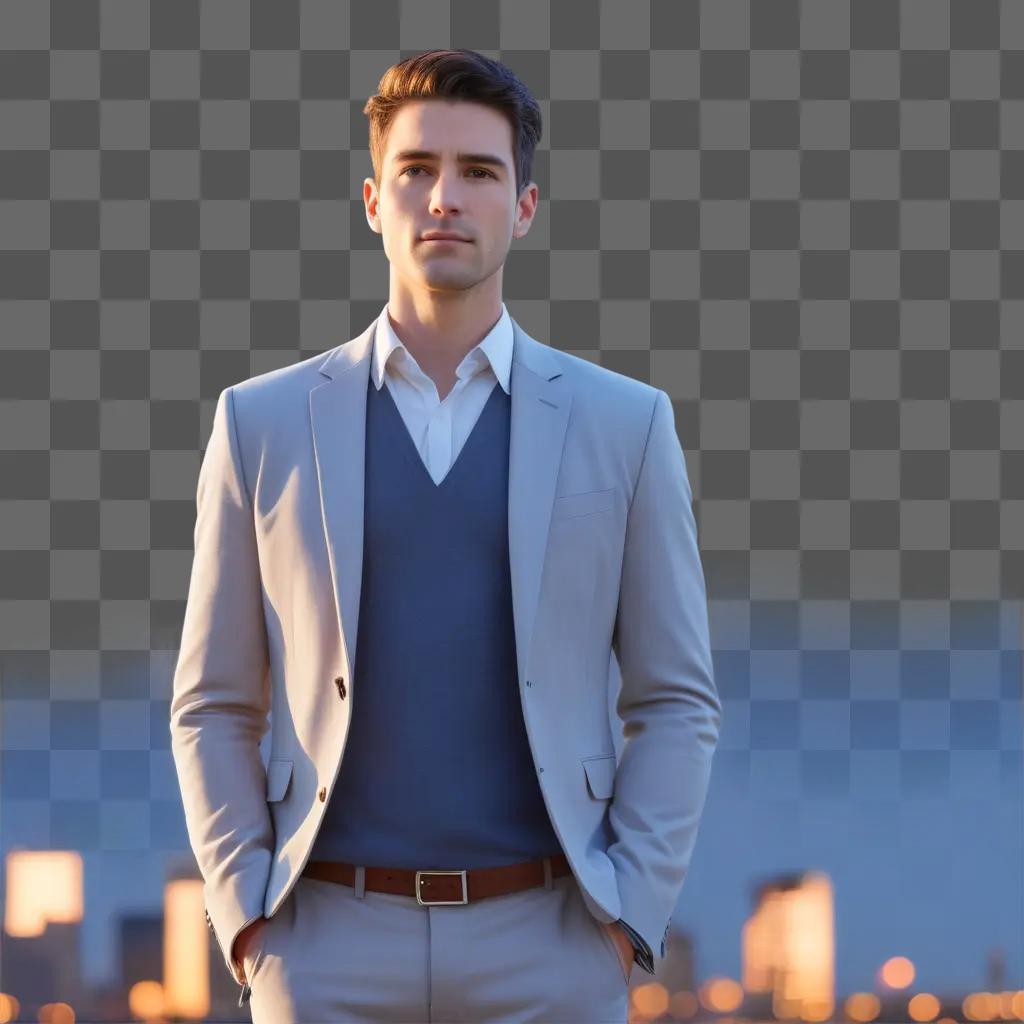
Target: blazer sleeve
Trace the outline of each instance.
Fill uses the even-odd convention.
[[[647,438],[627,518],[618,609],[612,642],[619,664],[622,682],[617,702],[625,739],[608,816],[615,836],[607,852],[614,865],[621,903],[621,916],[651,949],[665,956],[665,940],[693,852],[719,732],[721,706],[714,681],[704,580],[686,462],[676,431],[671,400],[665,391],[656,390]]]
[[[649,945],[637,931],[620,917],[617,921],[624,929],[634,948],[634,962],[648,973],[654,975],[655,969],[652,952]]]
[[[218,396],[211,433],[198,474],[193,562],[170,706],[171,748],[180,786],[189,840],[203,877],[207,919],[230,970],[240,984],[244,977],[231,956],[234,939],[246,924],[262,915],[274,844],[273,827],[266,801],[266,774],[259,746],[269,727],[270,696],[268,651],[252,504],[245,484],[236,429],[233,391],[228,387]]]

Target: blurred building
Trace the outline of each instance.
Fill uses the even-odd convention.
[[[118,944],[117,955],[123,987],[127,991],[137,982],[150,980],[163,980],[163,922],[159,914],[146,914],[136,913],[119,916],[117,923]]]
[[[74,1006],[82,1004],[85,994],[81,972],[80,944],[83,909],[83,874],[81,857],[77,852],[15,849],[6,854],[3,875],[4,883],[2,953],[0,960],[0,990],[15,996],[26,1019],[33,1019],[37,1008],[50,1002],[66,1002]]]
[[[671,993],[682,991],[695,991],[695,978],[693,941],[689,933],[677,928],[673,924],[666,938],[666,954],[664,959],[656,962],[656,971],[655,978]],[[646,972],[634,967],[630,977],[631,985],[641,984],[653,980]]]
[[[835,1011],[835,924],[833,887],[828,876],[820,872],[806,872],[776,878],[762,883],[755,889],[753,912],[742,928],[742,987],[745,994],[743,1013],[780,1019],[829,1020]]]
[[[240,987],[225,964],[220,948],[206,922],[204,884],[194,860],[186,858],[180,865],[169,870],[164,891],[162,930],[162,968],[150,976],[162,980],[166,1015],[195,1019],[202,1016],[216,1021],[247,1021],[251,1019],[249,1007],[238,1007]]]

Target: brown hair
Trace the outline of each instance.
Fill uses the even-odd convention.
[[[495,108],[505,115],[512,128],[517,198],[530,181],[533,155],[542,131],[541,109],[523,82],[504,64],[472,50],[456,49],[427,51],[404,60],[387,69],[378,84],[378,93],[370,97],[363,109],[369,120],[369,146],[376,184],[379,190],[387,134],[394,116],[402,104],[411,100],[432,99],[449,99],[473,101]]]

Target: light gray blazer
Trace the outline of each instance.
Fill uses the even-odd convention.
[[[520,701],[540,783],[552,821],[591,912],[601,921],[627,920],[659,956],[688,869],[709,782],[722,711],[713,676],[704,580],[687,471],[668,393],[532,339],[513,318],[508,525]],[[193,563],[170,709],[171,746],[182,794],[189,839],[203,877],[207,918],[235,979],[242,980],[230,954],[235,937],[250,920],[275,914],[305,866],[343,758],[351,715],[363,547],[364,432],[373,323],[356,338],[296,364],[255,376],[220,392],[197,486]],[[260,750],[269,729],[269,758]]]

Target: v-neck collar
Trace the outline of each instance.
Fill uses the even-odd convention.
[[[504,393],[496,378],[490,393],[479,415],[456,458],[439,482],[435,482],[423,460],[403,418],[386,379],[382,384],[381,388],[377,390],[378,395],[385,393],[396,424],[396,429],[405,439],[399,444],[407,458],[415,464],[433,489],[438,491],[447,484],[463,461],[463,457],[474,442],[479,426],[493,403],[497,393]],[[371,377],[369,387],[374,387]]]

